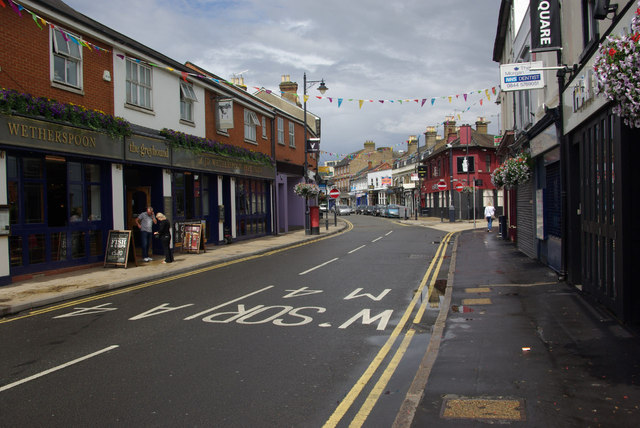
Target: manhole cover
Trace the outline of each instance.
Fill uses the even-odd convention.
[[[498,397],[488,398],[475,398],[452,396],[445,396],[442,408],[441,417],[449,419],[464,419],[502,421],[526,421],[524,400]]]

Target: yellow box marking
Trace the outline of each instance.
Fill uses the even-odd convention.
[[[476,288],[466,288],[465,291],[467,293],[488,293],[492,290],[490,288],[486,287],[480,287]]]
[[[473,298],[471,299],[463,299],[462,301],[462,305],[466,306],[481,305],[488,305],[492,304],[492,303],[491,299],[487,298]]]
[[[482,399],[462,398],[460,399],[445,399],[443,404],[442,415],[443,418],[492,420],[515,421],[525,421],[525,410],[523,400],[507,399]]]

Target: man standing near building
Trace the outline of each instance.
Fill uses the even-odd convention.
[[[149,262],[153,260],[149,256],[149,246],[151,242],[153,234],[153,224],[158,223],[154,215],[154,211],[152,207],[148,206],[146,211],[138,215],[136,222],[138,226],[141,230],[141,239],[142,255],[144,262]]]

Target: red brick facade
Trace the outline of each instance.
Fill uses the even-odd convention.
[[[91,109],[99,110],[112,115],[114,111],[113,90],[113,82],[104,81],[103,76],[105,69],[113,77],[113,53],[82,48],[82,86],[84,94],[80,94],[53,86],[51,80],[51,28],[41,23],[42,29],[38,27],[29,14],[22,12],[22,18],[10,8],[0,8],[0,37],[2,41],[2,49],[0,49],[0,87],[7,89],[12,89],[39,97],[46,97],[65,103],[72,103]],[[77,34],[84,40],[111,52],[111,47],[105,45],[82,34]]]

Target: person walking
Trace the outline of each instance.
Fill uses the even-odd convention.
[[[173,262],[173,255],[171,249],[171,225],[169,221],[164,214],[159,212],[155,215],[158,221],[158,231],[154,234],[158,236],[161,241],[163,248],[165,259],[162,263],[169,263]]]
[[[493,218],[495,214],[495,209],[491,204],[485,207],[484,215],[487,221],[488,230],[486,231],[491,232]]]
[[[142,256],[144,261],[149,263],[152,259],[149,255],[149,247],[153,234],[153,225],[157,223],[154,213],[153,207],[148,206],[146,211],[138,215],[136,219],[137,226],[141,229],[141,238]]]

